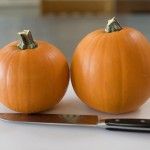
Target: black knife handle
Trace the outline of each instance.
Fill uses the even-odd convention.
[[[127,131],[141,131],[150,132],[150,119],[106,119],[105,121],[106,129],[111,130],[120,130],[124,131],[122,130]]]

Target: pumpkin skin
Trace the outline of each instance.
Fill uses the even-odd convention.
[[[42,41],[37,41],[39,47],[32,49],[20,50],[17,46],[17,41],[9,44],[0,50],[0,101],[6,106],[11,109],[19,112],[28,113],[33,113],[43,111],[54,107],[61,99],[65,93],[68,84],[69,78],[69,70],[67,62],[64,56],[57,48],[50,44],[46,42]]]
[[[106,33],[103,29],[95,31],[89,34],[80,42],[75,51],[74,55],[72,59],[71,70],[71,79],[73,87],[76,93],[81,100],[90,107],[96,110],[109,113],[116,114],[124,113],[136,110],[149,98],[150,94],[150,48],[148,40],[138,31],[132,28],[124,27],[122,30],[114,32]]]

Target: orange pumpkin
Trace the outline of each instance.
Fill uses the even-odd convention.
[[[28,113],[33,113],[43,111],[49,109],[53,107],[60,101],[64,94],[66,90],[68,84],[69,76],[69,70],[67,62],[63,54],[54,46],[44,41],[39,41],[35,42],[32,37],[30,30],[25,30],[19,33],[21,40],[19,45],[17,41],[11,43],[1,49],[0,54],[0,101],[6,106],[11,109],[19,112]]]
[[[76,93],[82,101],[90,107],[95,109],[99,111],[117,114],[122,113],[133,111],[137,109],[149,98],[150,94],[150,48],[148,40],[138,31],[132,28],[128,27],[122,28],[115,18],[111,18],[108,22],[106,29],[97,30],[89,34],[81,41],[77,47],[74,55],[72,60],[71,71],[71,78],[73,87]]]

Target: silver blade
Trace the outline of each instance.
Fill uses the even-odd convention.
[[[98,123],[98,116],[94,115],[80,115],[64,114],[29,114],[13,113],[0,113],[0,119],[7,120],[7,121],[11,121],[27,123],[49,124],[64,125],[85,125],[90,126],[99,124]]]

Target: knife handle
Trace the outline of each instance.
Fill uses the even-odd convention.
[[[107,119],[103,122],[105,122],[105,128],[109,130],[114,130],[129,131],[143,131],[141,132],[145,131],[147,132],[149,131],[150,133],[150,119]]]

